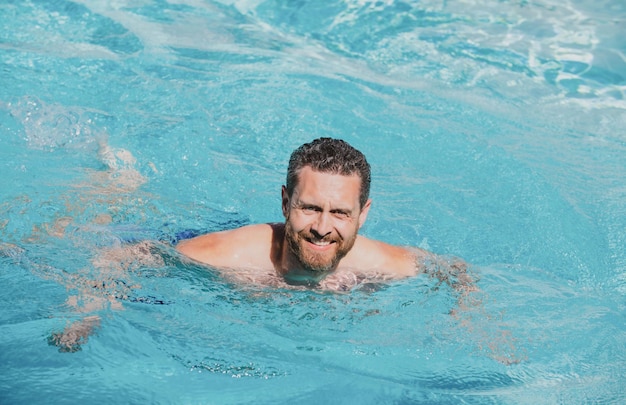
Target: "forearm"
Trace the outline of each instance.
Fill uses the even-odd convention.
[[[462,294],[466,294],[471,292],[478,291],[476,284],[476,279],[468,271],[467,263],[461,259],[454,257],[447,257],[434,254],[430,252],[422,251],[424,253],[417,257],[417,266],[420,272],[424,273],[431,277],[439,280],[439,282],[447,284],[456,291]]]

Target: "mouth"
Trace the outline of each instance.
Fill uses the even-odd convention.
[[[322,240],[308,239],[307,237],[306,241],[314,248],[320,250],[324,250],[328,248],[333,244],[335,243],[335,241],[327,240]]]

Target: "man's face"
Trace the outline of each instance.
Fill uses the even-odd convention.
[[[348,253],[355,243],[358,231],[366,219],[371,201],[368,201],[362,209],[359,202],[361,181],[359,175],[346,176],[335,174],[317,172],[306,166],[298,173],[298,181],[292,196],[288,196],[285,186],[282,192],[282,202],[283,213],[286,219],[285,233],[292,257],[296,259],[303,270],[320,271],[334,270],[341,259]]]

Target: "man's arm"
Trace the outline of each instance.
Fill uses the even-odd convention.
[[[268,224],[250,225],[235,229],[206,234],[180,242],[176,247],[177,251],[190,258],[201,263],[219,268],[257,268],[271,266],[269,251],[272,238],[272,227]]]
[[[415,276],[424,273],[430,277],[438,279],[440,283],[444,283],[448,285],[462,296],[478,290],[475,284],[475,279],[468,273],[467,264],[462,260],[458,258],[450,258],[432,253],[417,247],[405,248],[379,242],[386,256],[390,258],[393,264],[394,276],[400,278]]]
[[[385,258],[384,262],[377,264],[380,268],[385,270],[385,274],[394,278],[401,278],[419,275],[423,273],[451,287],[456,292],[463,296],[478,290],[475,278],[468,271],[467,263],[458,258],[442,256],[417,247],[400,247],[373,240],[366,240],[361,250],[365,253],[360,256],[363,263],[375,263],[375,256]]]
[[[418,259],[416,264],[420,271],[448,285],[463,296],[472,292],[478,291],[475,278],[467,271],[467,263],[459,258],[440,256],[433,253],[422,251],[426,253]]]
[[[220,242],[220,236],[216,232],[195,237],[191,239],[183,240],[176,246],[176,250],[187,257],[199,262],[207,264],[210,264],[211,260],[216,260],[215,254],[213,254]]]

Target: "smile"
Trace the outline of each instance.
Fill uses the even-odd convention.
[[[312,245],[316,247],[323,248],[327,247],[334,243],[334,241],[314,240],[307,239],[307,242]]]

